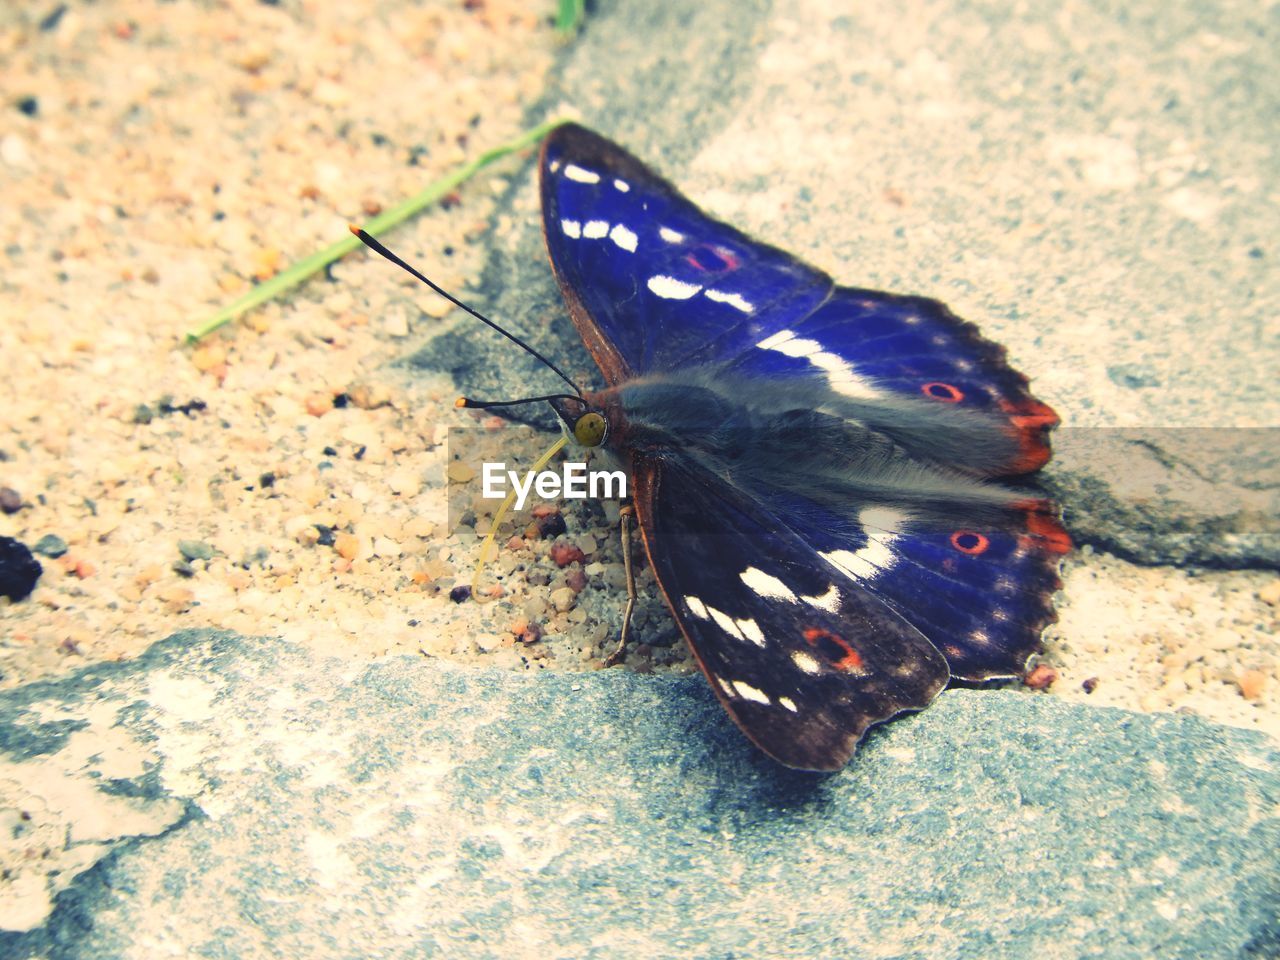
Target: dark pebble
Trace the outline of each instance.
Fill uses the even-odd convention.
[[[6,514],[13,514],[19,511],[24,506],[22,496],[15,490],[8,487],[0,487],[0,511]]]
[[[561,514],[557,513],[537,518],[536,522],[540,536],[545,539],[552,539],[567,532],[565,520]]]
[[[456,603],[462,603],[471,597],[471,586],[463,584],[454,587],[450,590],[449,599]]]
[[[56,29],[68,9],[67,4],[59,4],[40,20],[38,25],[40,30],[44,32],[48,32]]]
[[[315,528],[319,534],[317,544],[321,546],[333,546],[335,542],[335,538],[333,528],[322,524],[314,524]]]
[[[16,101],[17,108],[24,114],[30,117],[35,117],[39,111],[39,107],[37,98],[33,96],[25,96]]]
[[[195,576],[196,571],[191,564],[184,560],[175,561],[171,566],[171,570],[183,577],[188,578]]]
[[[1086,694],[1090,694],[1094,692],[1099,682],[1099,679],[1095,677],[1086,678],[1082,683],[1082,688]]]
[[[259,477],[259,486],[263,489],[268,489],[274,487],[276,477],[274,473],[270,472],[264,472]]]
[[[54,534],[47,534],[38,541],[34,547],[35,552],[50,558],[57,558],[62,556],[69,550],[66,541]]]
[[[34,558],[29,548],[21,542],[10,537],[0,536],[0,594],[16,602],[24,599],[30,595],[43,571],[41,564]]]
[[[179,540],[178,545],[179,551],[185,560],[189,561],[198,560],[211,560],[215,554],[212,546],[202,541],[194,540]]]
[[[143,425],[148,424],[155,418],[155,412],[146,404],[139,404],[135,407],[132,418],[134,423]]]

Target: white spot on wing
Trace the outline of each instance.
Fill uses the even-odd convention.
[[[767,350],[774,349],[780,344],[794,337],[794,332],[788,329],[784,329],[757,343],[758,348]]]
[[[762,691],[742,681],[731,681],[733,687],[740,697],[749,700],[766,705],[770,704],[770,699],[768,695]]]
[[[665,275],[656,275],[648,279],[646,286],[653,293],[666,299],[687,300],[700,291],[701,287],[695,284],[687,283]]]
[[[620,179],[613,179],[613,186],[620,192],[624,193],[629,192],[630,188],[628,183]]]
[[[712,620],[726,633],[739,639],[745,639],[732,618],[721,611],[713,607],[707,607],[707,610]]]
[[[745,639],[749,640],[762,648],[766,646],[766,640],[760,628],[754,619],[747,619],[735,620],[735,623],[741,634]]]
[[[561,166],[560,160],[552,160],[549,164],[549,168],[552,173],[558,172]]]
[[[791,653],[791,658],[796,667],[802,671],[812,675],[821,672],[821,666],[815,657],[802,650],[796,650]]]
[[[663,226],[659,228],[659,235],[666,242],[674,244],[683,242],[685,238],[683,234],[673,229]]]
[[[728,293],[713,289],[705,290],[705,296],[713,301],[725,303],[744,313],[752,313],[754,309],[753,305],[737,293]]]
[[[605,237],[608,233],[609,229],[609,225],[606,221],[600,220],[590,220],[583,227],[583,237],[590,239],[599,239]]]
[[[739,575],[742,582],[758,595],[766,598],[779,599],[795,602],[797,598],[794,592],[780,580],[754,567],[749,567]]]
[[[834,613],[839,613],[841,599],[837,586],[833,583],[822,596],[801,596],[803,601],[815,607]]]
[[[909,518],[907,514],[889,507],[874,506],[863,509],[858,515],[858,522],[866,534],[868,542],[856,551],[840,550],[821,554],[824,558],[856,579],[862,581],[874,580],[878,575],[892,566],[896,558],[890,547],[900,534],[902,527]]]
[[[803,357],[822,352],[822,346],[818,341],[810,339],[793,337],[770,348],[774,350],[795,358]]]
[[[567,236],[573,238],[580,238],[581,234],[581,225],[579,221],[568,219],[561,219],[561,226],[563,233]]]
[[[806,338],[799,338],[792,330],[783,330],[757,343],[757,348],[775,351],[794,358],[807,358],[811,364],[826,373],[828,381],[833,390],[845,396],[858,399],[864,399],[877,396],[880,392],[872,380],[858,375],[850,364],[837,354],[824,350],[818,341]]]
[[[609,234],[609,236],[617,246],[629,252],[636,252],[638,238],[637,235],[622,224],[615,224]]]
[[[778,704],[791,712],[798,712],[798,708],[792,699],[786,696],[782,696],[778,698]]]
[[[564,167],[564,174],[568,179],[585,184],[594,184],[599,182],[600,178],[599,174],[595,172],[581,167],[575,164],[570,163]]]
[[[698,597],[691,595],[686,595],[684,599],[686,606],[693,615],[701,619],[708,619],[709,615],[707,609],[703,603]]]

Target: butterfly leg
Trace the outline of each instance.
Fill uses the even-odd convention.
[[[636,598],[631,551],[632,530],[634,511],[630,504],[623,506],[620,511],[620,529],[628,598],[624,612],[620,639],[615,649],[604,662],[604,667],[611,667],[624,660],[626,644],[629,637],[629,629]]]

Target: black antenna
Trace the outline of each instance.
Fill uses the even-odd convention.
[[[586,402],[582,397],[569,394],[555,394],[514,400],[496,401],[479,401],[464,397],[459,397],[454,405],[459,408],[476,409],[485,409],[561,399],[575,401],[586,406]]]
[[[428,286],[434,291],[487,325],[532,355],[548,367],[573,388],[575,394],[572,399],[582,400],[582,392],[579,386],[575,383],[554,364],[535,349],[455,297],[389,250],[368,233],[351,223],[349,229],[362,243],[391,262],[402,268]],[[464,406],[480,408],[530,401],[517,401],[482,403],[469,400]],[[533,399],[551,399],[569,395],[557,395],[553,397]]]

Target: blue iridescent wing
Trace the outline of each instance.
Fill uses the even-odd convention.
[[[658,582],[717,698],[748,737],[777,761],[800,770],[837,770],[846,763],[869,727],[904,712],[923,708],[945,687],[949,675],[945,659],[906,619],[842,571],[823,562],[816,550],[760,506],[691,463],[640,459],[636,462],[634,496],[643,534]]]
[[[984,471],[989,477],[1031,473],[1049,459],[1048,432],[1058,421],[1052,410],[1029,394],[1025,377],[1007,365],[1004,348],[982,337],[975,326],[956,317],[939,301],[833,286],[828,276],[780,249],[761,243],[704,214],[669,183],[620,147],[578,125],[558,127],[545,141],[540,167],[545,236],[550,259],[575,325],[611,386],[642,374],[724,363],[746,376],[821,378],[835,396],[864,400],[900,395],[991,415],[1017,440],[1013,454]]]
[[[978,681],[1023,675],[1029,657],[1038,649],[1043,629],[1057,619],[1052,597],[1060,587],[1059,564],[1071,543],[1050,502],[1037,499],[1012,499],[1005,505],[975,509],[957,503],[942,517],[914,514],[910,507],[868,502],[840,511],[780,490],[765,499],[776,521],[812,547],[821,560],[840,571],[895,610],[945,656],[953,678]]]
[[[826,300],[832,287],[831,278],[782,251],[765,245],[702,213],[667,182],[615,144],[579,126],[570,124],[558,128],[544,141],[540,172],[545,235],[550,259],[576,327],[611,385],[641,374],[699,363],[721,355],[734,344],[754,343],[795,318],[807,316]]]
[[[896,295],[870,290],[841,287],[811,315],[792,318],[792,322],[729,359],[727,369],[740,376],[775,379],[812,378],[823,381],[837,396],[859,404],[874,405],[877,400],[895,397],[919,399],[933,405],[992,416],[1017,439],[1010,456],[984,470],[986,476],[1011,476],[1034,472],[1050,458],[1048,433],[1059,421],[1053,411],[1030,393],[1026,376],[1008,366],[1005,348],[983,337],[976,326],[955,316],[944,304],[928,298]]]

